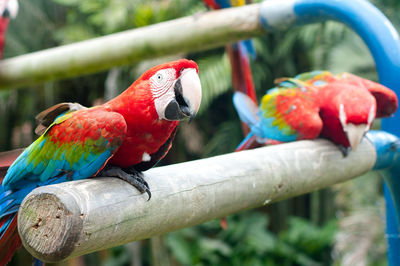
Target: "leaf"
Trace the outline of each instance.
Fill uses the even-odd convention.
[[[191,265],[193,261],[192,259],[193,253],[193,245],[188,245],[187,241],[182,237],[182,235],[176,233],[172,233],[167,235],[166,239],[166,243],[170,248],[175,258],[181,263],[185,265]]]
[[[55,2],[61,5],[68,6],[74,6],[79,5],[77,4],[81,1],[79,0],[52,0]]]
[[[199,244],[199,249],[201,250],[201,254],[206,255],[212,253],[218,252],[227,257],[231,255],[232,251],[231,247],[222,241],[218,239],[213,239],[205,237],[204,237],[200,239]]]
[[[203,58],[197,61],[199,68],[199,75],[202,85],[202,103],[199,112],[200,113],[204,112],[215,98],[231,89],[231,71],[228,57],[225,53],[221,55],[216,55]]]

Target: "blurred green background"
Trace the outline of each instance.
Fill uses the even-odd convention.
[[[273,265],[386,265],[383,206],[380,173],[371,173],[358,179],[323,190],[228,217],[228,228],[223,231],[218,220],[158,237],[137,242],[77,258],[57,265]],[[5,58],[10,57],[142,26],[207,11],[201,0],[32,0],[20,2],[19,15],[10,24],[6,39]],[[251,62],[254,80],[259,99],[272,85],[275,78],[318,69],[325,69],[336,73],[346,71],[377,81],[373,59],[359,37],[339,23],[327,22],[302,27],[253,39],[258,57]],[[116,68],[97,74],[22,88],[17,90],[0,91],[0,151],[27,146],[34,140],[34,116],[42,110],[59,102],[70,101],[89,106],[101,103],[117,95],[131,84],[144,71],[151,66],[176,58],[169,57]],[[199,64],[203,95],[201,111],[195,120],[189,124],[182,123],[172,149],[161,164],[169,164],[232,152],[243,137],[239,120],[231,103],[232,93],[229,60],[222,47],[198,53],[177,55],[195,60]],[[390,18],[396,29],[400,31],[400,2],[395,0],[374,0],[375,4]],[[31,258],[24,250],[20,250],[9,265],[29,265]]]

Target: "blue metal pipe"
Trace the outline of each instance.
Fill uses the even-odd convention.
[[[387,132],[383,131],[375,130],[370,130],[366,135],[367,139],[373,144],[375,148],[377,153],[377,158],[373,170],[382,170],[389,169],[400,163],[400,152],[399,154],[400,146],[400,139],[396,136]]]
[[[386,236],[388,244],[388,260],[391,265],[399,265],[399,248],[400,250],[399,241],[398,226],[400,219],[399,212],[400,202],[399,191],[396,191],[400,186],[398,178],[393,178],[390,172],[384,174],[384,194],[386,201]],[[374,144],[377,154],[377,159],[373,169],[375,170],[392,169],[392,170],[400,166],[400,139],[394,135],[383,131],[371,131],[367,133],[367,138]]]
[[[335,20],[344,23],[352,29],[361,37],[368,47],[371,52],[375,62],[380,82],[392,89],[400,96],[400,39],[398,33],[390,22],[379,10],[366,0],[282,0],[280,1],[267,1],[263,2],[260,14],[262,23],[267,31],[287,29],[293,25],[297,25],[328,20]],[[400,175],[400,166],[394,165],[385,179],[386,186],[385,191],[387,225],[388,247],[388,260],[390,266],[400,265],[400,250],[399,223],[396,217],[400,217],[399,213],[395,214],[395,210],[400,210],[400,185],[399,181]],[[387,131],[396,135],[400,134],[400,117],[398,111],[393,117],[382,120],[382,128]]]

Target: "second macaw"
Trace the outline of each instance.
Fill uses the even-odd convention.
[[[226,50],[230,60],[232,76],[232,84],[234,91],[238,91],[243,93],[250,97],[255,104],[257,104],[257,99],[251,70],[250,65],[250,56],[254,58],[255,56],[255,51],[252,40],[247,40],[243,41],[240,41],[236,43],[227,45]],[[234,7],[238,6],[242,6],[246,4],[246,0],[202,0],[209,8],[214,9],[220,9]],[[242,122],[242,127],[244,134],[248,134],[249,130],[246,124]]]
[[[171,146],[180,120],[191,119],[195,116],[199,108],[201,99],[201,89],[197,64],[190,60],[182,59],[154,67],[148,70],[126,90],[117,97],[102,105],[91,108],[86,108],[77,104],[60,104],[41,113],[38,118],[40,125],[37,132],[44,133],[18,157],[9,168],[0,188],[0,264],[4,265],[11,257],[17,247],[21,245],[16,228],[17,212],[24,197],[36,187],[65,181],[82,179],[94,176],[109,176],[122,179],[133,185],[141,192],[147,192],[151,198],[149,186],[143,178],[141,172],[150,168],[166,155]]]
[[[239,150],[246,148],[249,142],[257,138],[260,143],[270,139],[283,142],[305,139],[313,139],[321,136],[329,139],[339,145],[345,155],[352,149],[356,149],[362,138],[369,129],[375,118],[391,116],[397,110],[398,102],[396,94],[388,88],[382,85],[348,73],[343,73],[336,76],[326,71],[316,71],[298,75],[294,78],[280,79],[277,87],[272,89],[262,98],[260,107],[256,106],[243,94],[235,92],[234,103],[241,119],[249,125],[251,132],[239,146]]]

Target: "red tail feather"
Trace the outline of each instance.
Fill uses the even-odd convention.
[[[248,95],[257,105],[257,100],[251,70],[250,66],[249,59],[246,55],[242,55],[239,48],[234,48],[231,46],[227,46],[226,48],[229,55],[232,69],[232,83],[234,91],[240,91]]]
[[[247,141],[243,143],[239,146],[236,148],[235,152],[241,151],[258,147],[261,145],[257,142],[256,137],[257,136],[252,136],[252,137],[247,140]]]
[[[3,56],[3,46],[4,48],[5,37],[9,21],[9,18],[2,18],[1,16],[0,21],[0,60]]]
[[[13,219],[11,223],[0,240],[0,265],[5,265],[9,262],[16,250],[22,246],[22,243],[19,236],[17,228],[17,214],[11,214],[6,216],[1,219],[0,226],[3,225],[6,220],[11,219]]]
[[[22,244],[18,233],[17,226],[17,214],[10,214],[0,219],[0,229],[9,219],[13,219],[10,224],[4,233],[2,238],[0,240],[0,265],[6,265],[12,257],[14,253]],[[23,150],[23,149],[16,150],[0,153],[0,181],[1,183],[9,167],[12,163],[19,155]]]
[[[229,55],[231,64],[232,72],[232,83],[234,91],[238,91],[242,92],[248,96],[253,100],[256,105],[257,103],[256,93],[254,86],[248,57],[240,54],[240,49],[234,48],[229,45],[226,48]],[[242,122],[242,128],[244,135],[247,135],[250,131],[247,125]]]

